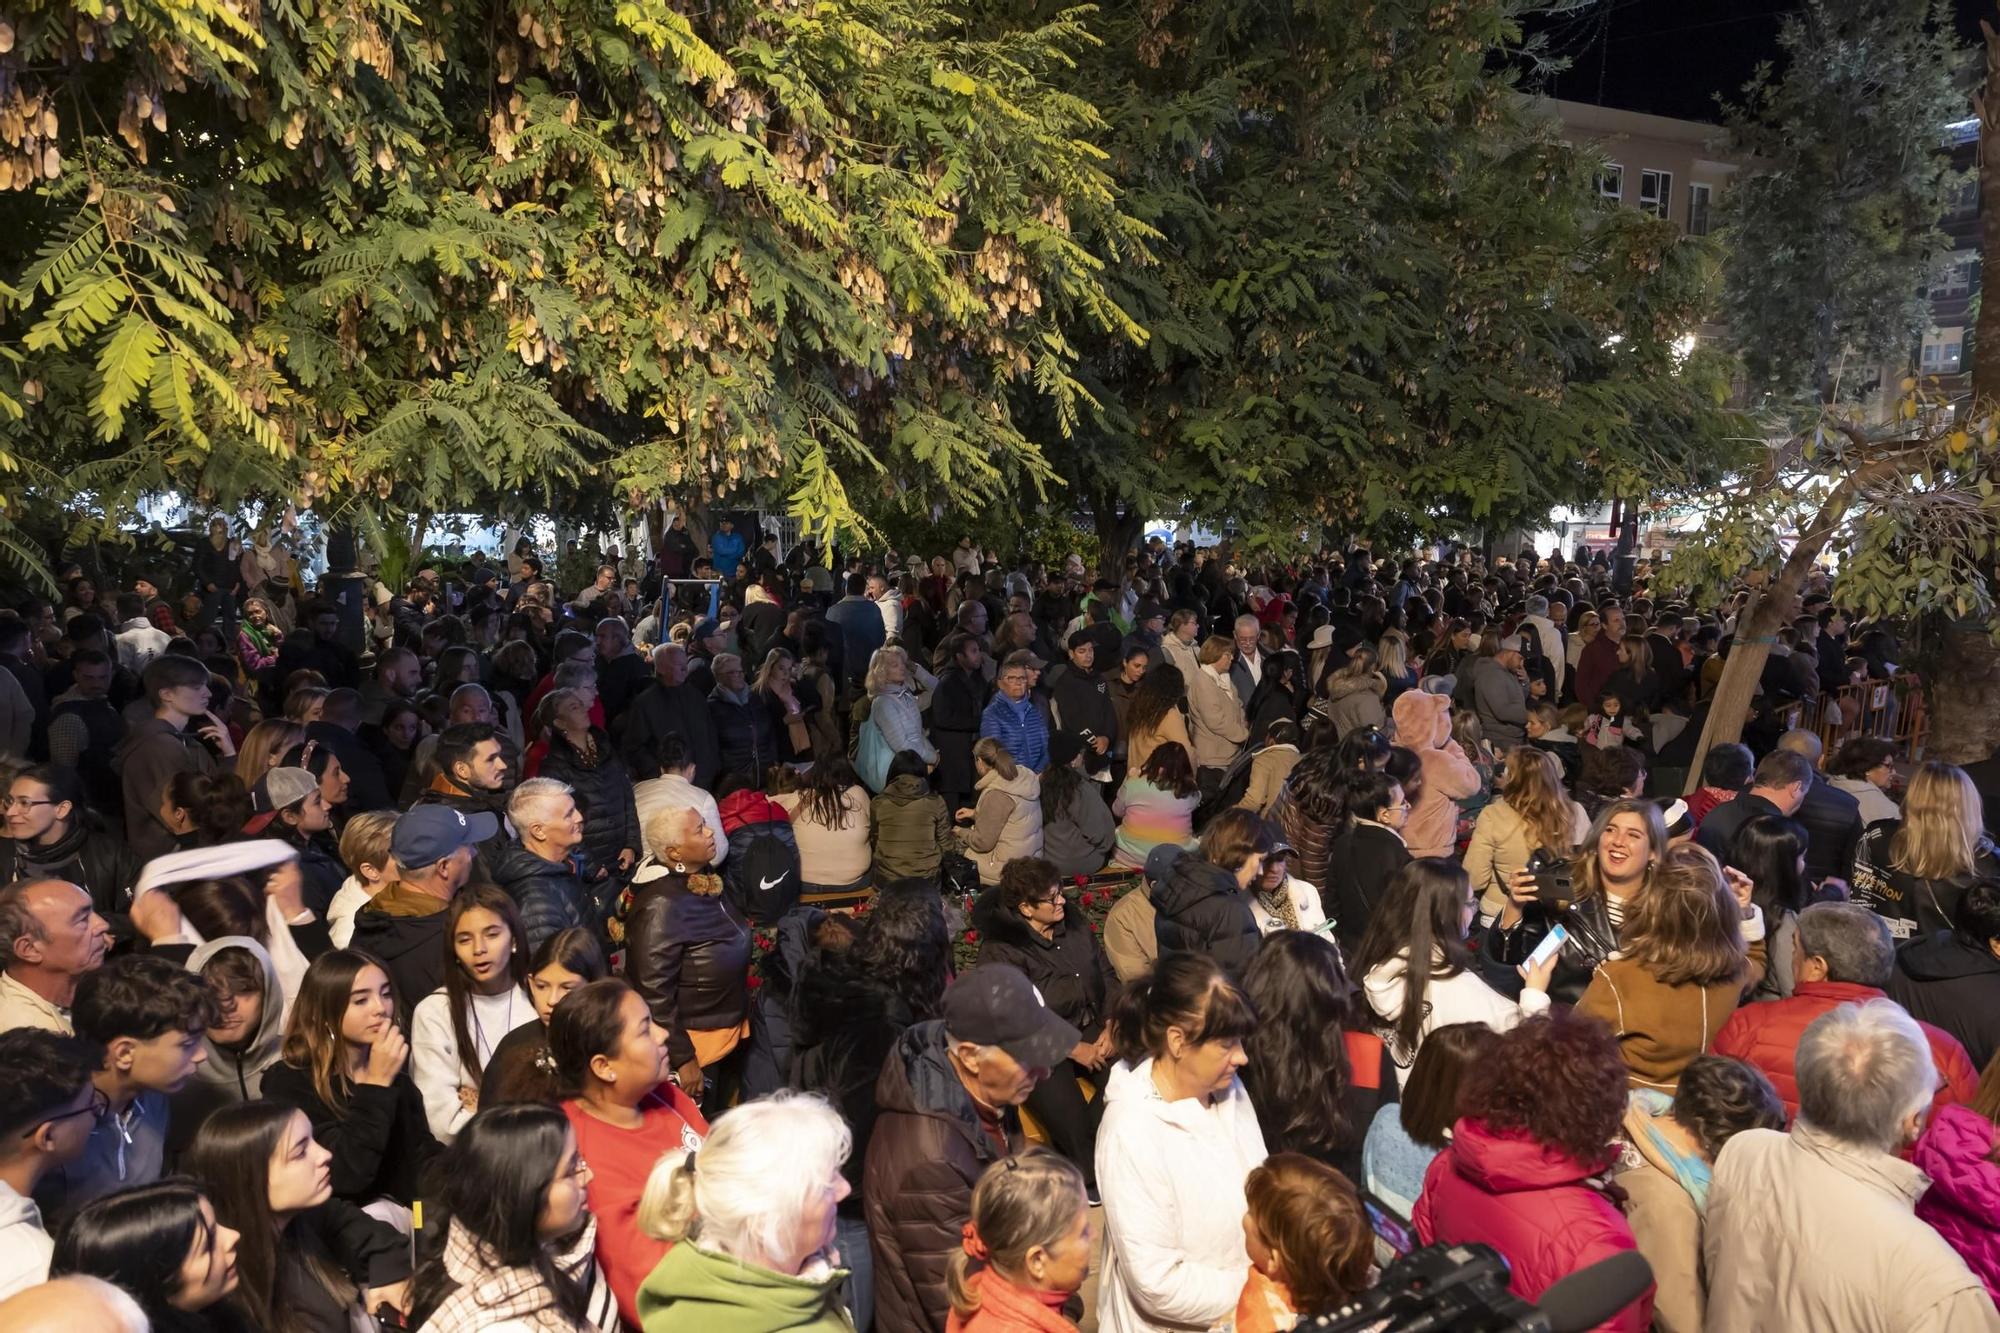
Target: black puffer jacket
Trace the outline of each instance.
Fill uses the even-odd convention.
[[[1971,943],[1951,931],[1941,931],[1911,942],[1900,950],[1885,992],[1917,1018],[1949,1033],[1963,1043],[1975,1069],[1986,1069],[2000,1047],[2000,961],[1988,947]]]
[[[740,703],[728,697],[718,688],[708,695],[708,707],[719,746],[723,773],[745,771],[754,775],[758,786],[762,786],[764,768],[777,760],[768,705],[751,690]]]
[[[109,922],[116,941],[131,939],[132,931],[128,917],[133,887],[143,864],[114,832],[88,828],[82,819],[73,817],[70,830],[54,843],[46,846],[0,838],[0,884],[32,879],[60,879],[79,885],[89,893],[95,911]]]
[[[521,845],[508,840],[493,856],[489,869],[494,883],[508,894],[520,912],[524,934],[530,950],[563,929],[584,926],[601,933],[603,921],[569,862],[550,862]]]
[[[1238,889],[1234,875],[1194,854],[1179,859],[1164,879],[1153,885],[1150,898],[1155,910],[1155,931],[1160,953],[1199,952],[1210,953],[1233,978],[1241,979],[1259,944],[1261,936],[1245,895]]]
[[[826,916],[820,908],[798,904],[774,925],[775,948],[765,955],[760,969],[761,983],[751,994],[751,1028],[743,1070],[743,1095],[746,1100],[762,1096],[788,1085],[792,1066],[793,1034],[793,1005],[801,976],[812,963],[812,932]]]
[[[687,875],[673,874],[650,860],[640,870],[627,920],[626,978],[647,1002],[657,1022],[669,1031],[669,1049],[676,1068],[695,1056],[688,1030],[728,1029],[741,1024],[749,1010],[748,970],[751,948],[749,929],[719,895],[696,894],[689,886]]]
[[[1079,1029],[1084,1040],[1094,1040],[1102,1029],[1108,1009],[1107,989],[1114,974],[1097,938],[1079,911],[1068,907],[1051,940],[1040,937],[1019,914],[1006,911],[998,888],[985,890],[974,902],[971,919],[981,938],[977,963],[1004,963],[1019,969],[1034,985],[1049,1008]]]
[[[874,1088],[879,1111],[867,1151],[864,1194],[868,1233],[875,1264],[877,1326],[887,1330],[943,1329],[949,1309],[948,1274],[953,1255],[960,1253],[974,1185],[987,1166],[1002,1155],[982,1128],[972,1098],[948,1062],[943,1020],[931,1020],[906,1029],[890,1052]],[[1011,1153],[1023,1148],[1018,1112],[1009,1106],[999,1122]]]
[[[836,1206],[842,1216],[860,1220],[864,1215],[864,1175],[868,1145],[879,1110],[875,1086],[891,1047],[916,1019],[903,997],[855,962],[851,951],[825,951],[807,957],[797,977],[791,1008],[791,1087],[823,1094],[849,1124],[854,1146],[841,1168],[853,1192]]]
[[[583,850],[589,878],[622,874],[617,865],[620,852],[629,849],[636,855],[642,847],[632,782],[623,763],[602,731],[591,729],[596,751],[594,759],[586,759],[560,732],[552,732],[548,752],[537,775],[562,781],[571,787],[577,805],[584,817]]]

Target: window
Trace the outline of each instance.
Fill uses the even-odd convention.
[[[1979,208],[1979,182],[1976,169],[1973,174],[1959,184],[1953,192],[1949,207],[1949,215],[1962,218],[1976,215]]]
[[[1960,373],[1962,366],[1964,329],[1959,327],[1931,330],[1926,336],[1920,355],[1921,372],[1927,374],[1949,375]]]
[[[1638,208],[1662,219],[1670,215],[1672,173],[1652,170],[1642,170]]]
[[[1601,197],[1615,202],[1622,201],[1623,168],[1621,164],[1607,163],[1598,176],[1598,192]]]
[[[1692,236],[1705,236],[1711,231],[1710,212],[1712,187],[1708,184],[1692,183],[1689,189],[1687,231]]]
[[[1942,262],[1930,289],[1930,294],[1933,299],[1963,298],[1971,291],[1974,257],[1968,253],[1949,256]]]

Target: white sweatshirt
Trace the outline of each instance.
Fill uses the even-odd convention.
[[[417,1004],[411,1019],[411,1074],[423,1098],[427,1121],[435,1137],[446,1144],[473,1114],[459,1101],[461,1085],[478,1086],[461,1062],[445,990],[439,988]],[[513,1029],[537,1020],[532,1001],[521,987],[511,987],[503,995],[471,995],[467,1027],[475,1043],[482,1070],[502,1038]]]
[[[1234,1311],[1250,1268],[1242,1230],[1247,1175],[1268,1156],[1254,1109],[1240,1080],[1212,1105],[1194,1097],[1168,1103],[1154,1085],[1152,1059],[1133,1067],[1121,1062],[1109,1074],[1096,1150],[1097,1175],[1105,1210],[1105,1239],[1097,1308],[1100,1333],[1204,1330]]]
[[[1550,1002],[1546,992],[1524,989],[1518,1004],[1498,992],[1473,970],[1441,981],[1434,973],[1426,988],[1424,1003],[1426,1011],[1419,1033],[1418,1046],[1404,1051],[1394,1039],[1387,1042],[1396,1066],[1399,1088],[1405,1083],[1424,1038],[1436,1028],[1459,1023],[1482,1023],[1498,1031],[1508,1030],[1526,1016],[1548,1009]],[[1407,949],[1394,958],[1371,969],[1362,982],[1371,1009],[1391,1028],[1401,1019]]]
[[[5,1181],[0,1181],[0,1300],[47,1280],[53,1253],[53,1241],[44,1229],[39,1211],[32,1198],[19,1195]]]

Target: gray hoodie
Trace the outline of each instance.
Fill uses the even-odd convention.
[[[207,1035],[202,1039],[206,1057],[180,1091],[171,1097],[173,1146],[181,1147],[210,1112],[220,1107],[259,1098],[263,1073],[279,1060],[284,1032],[285,994],[277,970],[267,950],[253,938],[233,934],[204,943],[191,954],[185,968],[199,977],[204,966],[219,953],[229,948],[244,948],[256,958],[263,970],[265,999],[256,1030],[239,1050],[219,1046]]]

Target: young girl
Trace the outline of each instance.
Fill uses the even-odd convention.
[[[51,1262],[51,1275],[84,1274],[110,1281],[139,1301],[156,1333],[200,1333],[241,1328],[241,1322],[220,1304],[238,1287],[237,1233],[217,1220],[215,1209],[199,1188],[185,1181],[167,1180],[112,1194],[86,1205],[65,1226]]]
[[[1583,746],[1608,749],[1628,744],[1638,745],[1643,743],[1644,730],[1638,719],[1625,713],[1622,699],[1614,692],[1607,691],[1599,699],[1596,710],[1588,716],[1583,735]]]
[[[406,1206],[417,1197],[423,1171],[440,1147],[426,1123],[421,1095],[405,1069],[410,1049],[396,1022],[396,1001],[388,973],[373,957],[356,950],[333,950],[315,959],[308,970],[289,1019],[280,1061],[265,1072],[263,1096],[306,1112],[313,1133],[332,1153],[331,1188],[336,1197],[364,1205],[385,1197]]]
[[[1065,1158],[1037,1148],[993,1163],[982,1175],[971,1199],[971,1219],[964,1227],[961,1250],[951,1256],[948,1280],[951,1304],[946,1333],[1072,1333],[1076,1326],[1060,1314],[1061,1307],[1088,1275],[1093,1230],[1081,1172]]]
[[[315,1139],[305,1113],[264,1100],[217,1109],[198,1129],[185,1164],[213,1204],[216,1223],[237,1233],[235,1264],[238,1281],[230,1300],[246,1326],[267,1333],[345,1333],[374,1326],[370,1314],[386,1305],[404,1309],[410,1264],[407,1241],[398,1231],[332,1195],[333,1155]]]
[[[555,1007],[576,988],[608,975],[602,948],[588,928],[570,927],[548,937],[535,949],[529,964],[528,989],[536,1022],[517,1027],[504,1036],[486,1063],[479,1090],[479,1105],[488,1107],[517,1102],[538,1102],[553,1106],[560,1101],[561,1093],[548,1043],[548,1024]]]
[[[412,1015],[413,1076],[423,1101],[427,1121],[434,1136],[446,1144],[477,1109],[481,1076],[503,1036],[536,1018],[528,987],[530,961],[518,911],[506,892],[484,883],[467,886],[452,899],[446,913],[445,942],[448,953],[444,986],[419,1002]]]
[[[412,1283],[411,1325],[430,1333],[578,1333],[617,1329],[616,1305],[594,1253],[596,1226],[584,1203],[591,1170],[578,1152],[575,1133],[562,1113],[552,1106],[517,1105],[488,1108],[470,1119],[444,1155],[436,1212],[422,1233],[426,1255]]]
[[[1242,1225],[1252,1268],[1229,1330],[1233,1333],[1278,1333],[1298,1327],[1300,1315],[1335,1308],[1366,1288],[1372,1247],[1371,1230],[1355,1188],[1334,1168],[1300,1154],[1278,1152],[1249,1173],[1245,1187],[1247,1208]]]

